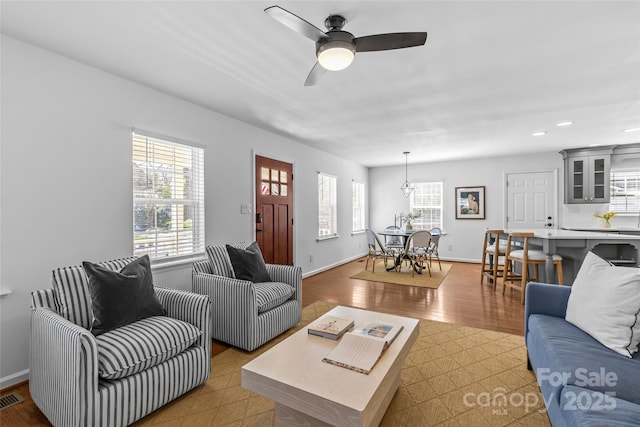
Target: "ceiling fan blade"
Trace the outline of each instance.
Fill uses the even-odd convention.
[[[294,14],[278,6],[272,6],[265,9],[264,11],[282,24],[316,42],[323,38],[327,38],[326,34],[318,28]]]
[[[310,72],[305,82],[304,86],[312,86],[318,83],[319,79],[325,74],[327,70],[320,65],[318,61],[316,63]]]
[[[359,37],[353,40],[356,47],[356,52],[361,52],[378,51],[398,49],[424,45],[426,42],[427,36],[427,32],[407,32],[403,33],[395,33],[381,34]]]

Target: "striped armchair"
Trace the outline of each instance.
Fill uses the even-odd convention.
[[[210,343],[211,305],[208,297],[181,290],[155,288],[156,294],[166,312],[166,316],[150,317],[95,337],[89,330],[93,318],[86,274],[81,266],[61,268],[53,271],[53,288],[35,291],[31,295],[30,376],[29,385],[31,396],[38,407],[54,426],[127,426],[207,380],[210,375],[211,347]],[[135,258],[126,258],[100,264],[116,272]],[[168,349],[152,356],[148,352],[149,348],[164,344]],[[169,348],[177,335],[182,341],[182,347]],[[111,369],[116,362],[122,363],[119,373]],[[132,365],[132,358],[138,356],[138,365]]]
[[[273,282],[257,283],[236,279],[225,246],[207,246],[207,252],[210,258],[194,263],[192,273],[192,291],[209,296],[212,302],[212,319],[211,334],[212,338],[245,350],[251,351],[272,339],[298,323],[301,319],[302,289],[302,268],[286,265],[266,264],[267,271]],[[239,244],[235,247],[246,248],[247,244]],[[280,291],[288,291],[284,294]]]

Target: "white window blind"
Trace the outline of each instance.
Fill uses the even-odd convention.
[[[337,236],[337,178],[326,174],[318,173],[318,184],[319,206],[318,216],[319,224],[318,235],[320,238]]]
[[[414,229],[420,229],[429,230],[435,227],[443,228],[442,224],[443,196],[443,182],[424,182],[422,183],[414,183],[415,190],[411,193],[410,202],[410,212],[414,214],[421,214],[421,216],[413,221],[413,225]]]
[[[361,231],[365,229],[365,184],[353,181],[352,184],[352,231]]]
[[[133,237],[134,255],[139,256],[147,254],[153,259],[166,259],[186,257],[204,252],[204,150],[194,146],[169,141],[134,133],[132,140],[133,178]]]
[[[627,213],[640,214],[640,170],[617,170],[611,172],[611,187],[610,210],[617,213]]]

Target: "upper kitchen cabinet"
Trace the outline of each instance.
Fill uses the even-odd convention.
[[[611,156],[615,147],[600,147],[592,149],[569,149],[561,151],[565,164],[565,183],[564,202],[568,204],[603,203],[609,203],[610,199],[610,174]]]

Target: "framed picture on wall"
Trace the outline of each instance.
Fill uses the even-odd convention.
[[[476,186],[472,187],[455,187],[456,215],[456,219],[485,219],[485,186]]]

